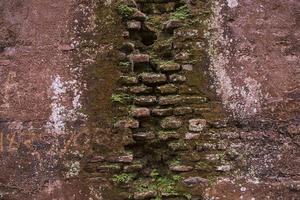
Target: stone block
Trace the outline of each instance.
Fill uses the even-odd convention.
[[[183,103],[188,104],[197,104],[206,103],[208,101],[206,97],[198,96],[187,96],[183,98],[182,99]]]
[[[92,157],[89,161],[90,163],[94,163],[101,162],[105,161],[105,157],[103,156],[96,156]]]
[[[205,107],[201,108],[195,108],[194,111],[195,114],[201,114],[206,112],[210,112],[211,110],[212,109],[208,107]]]
[[[159,109],[153,109],[151,112],[152,115],[155,116],[169,116],[173,114],[173,109],[171,108],[161,109],[157,108]]]
[[[178,89],[178,87],[176,85],[172,84],[165,84],[167,85],[163,85],[156,88],[157,91],[161,94],[173,94],[177,93]]]
[[[129,88],[129,91],[134,94],[149,94],[153,92],[153,89],[150,87],[144,85],[140,85],[138,86],[134,86]]]
[[[161,123],[160,122],[162,128],[165,129],[176,129],[180,128],[183,124],[182,120],[176,117],[170,116],[172,117],[167,117],[162,120]]]
[[[144,117],[149,117],[150,115],[150,109],[146,108],[132,108],[131,112],[132,116],[137,118]]]
[[[169,96],[164,96],[159,98],[159,105],[176,105],[182,103],[182,97],[178,95],[167,95]]]
[[[133,21],[128,21],[127,24],[127,29],[132,30],[137,30],[137,31],[141,29],[141,22],[139,21],[131,20]]]
[[[203,130],[206,126],[207,123],[205,119],[190,119],[189,122],[189,131],[195,132],[199,132],[203,131]]]
[[[189,177],[187,178],[182,181],[185,185],[189,186],[193,186],[197,185],[204,184],[208,183],[208,180],[204,178],[200,177]]]
[[[171,62],[167,63],[166,63],[159,65],[159,70],[162,72],[170,72],[179,71],[181,68],[180,64]]]
[[[192,166],[182,165],[170,165],[169,168],[171,171],[178,172],[185,172],[192,171],[193,169],[193,167]]]
[[[0,60],[0,66],[6,66],[10,64],[12,62],[9,60]]]
[[[183,66],[182,64],[182,69],[186,71],[193,71],[193,65],[189,64],[184,64]]]
[[[121,170],[121,166],[117,164],[106,164],[108,165],[103,165],[97,166],[96,170],[98,171],[96,172],[111,172],[109,173],[119,172]]]
[[[137,96],[139,97],[135,97],[134,100],[134,104],[137,105],[144,106],[148,106],[155,105],[157,103],[157,99],[156,96]]]
[[[167,81],[167,77],[163,74],[155,73],[143,73],[139,76],[141,80],[144,84],[158,84],[165,83]]]
[[[185,142],[181,141],[176,141],[178,142],[170,142],[168,145],[169,148],[173,151],[183,151],[188,150],[188,146]]]
[[[217,166],[216,169],[216,171],[221,172],[227,172],[231,171],[232,168],[231,165],[220,165],[222,166]]]
[[[186,81],[187,80],[185,76],[177,74],[172,74],[171,76],[170,74],[169,80],[170,78],[170,82],[175,83],[182,83]]]
[[[207,143],[201,143],[203,144],[199,144],[196,146],[196,150],[199,151],[204,151],[215,150],[216,149],[216,145],[215,144]]]
[[[131,119],[125,119],[117,121],[114,125],[114,128],[122,129],[131,128],[138,128],[139,126],[139,122],[137,120]]]
[[[133,85],[138,83],[138,78],[134,76],[121,76],[119,81],[120,81],[121,84],[128,85]]]
[[[108,158],[107,159],[108,162],[123,163],[129,163],[133,162],[133,156],[132,154],[128,154],[128,155],[117,156],[113,156]]]
[[[138,10],[135,10],[131,17],[132,19],[140,21],[145,21],[147,17],[145,14]]]
[[[182,27],[183,24],[182,21],[178,20],[171,20],[167,21],[164,25],[164,29],[168,31],[173,31],[174,29]]]
[[[198,88],[194,86],[190,86],[183,84],[185,85],[180,85],[179,88],[179,94],[183,94],[192,95],[199,94],[200,92]]]
[[[134,162],[136,163],[133,163],[129,165],[124,166],[124,172],[128,172],[126,173],[131,172],[129,173],[133,172],[136,172],[141,171],[144,167],[144,165],[143,164],[139,162]]]
[[[176,107],[178,108],[174,108],[174,113],[173,111],[174,115],[184,115],[193,113],[193,108],[189,107]]]
[[[180,134],[175,131],[160,131],[158,134],[158,138],[161,140],[165,141],[166,140],[178,139],[180,138]]]
[[[155,134],[151,131],[147,131],[145,132],[138,132],[133,134],[134,139],[141,140],[150,140],[155,138]]]
[[[185,139],[188,140],[196,140],[200,138],[200,134],[198,133],[193,133],[189,132],[185,134]]]
[[[128,57],[131,62],[134,63],[148,63],[150,60],[150,56],[147,54],[130,54]]]

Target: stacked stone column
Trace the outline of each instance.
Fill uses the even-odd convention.
[[[121,188],[125,186],[128,196],[123,199],[181,199],[200,198],[193,188],[197,188],[209,184],[209,180],[221,173],[230,171],[231,167],[223,162],[223,152],[227,144],[219,141],[219,132],[227,127],[219,121],[215,121],[206,116],[215,115],[215,104],[198,88],[193,85],[189,77],[196,78],[200,70],[195,70],[197,57],[193,51],[199,39],[195,40],[197,30],[189,28],[193,16],[189,13],[189,5],[179,0],[125,0],[118,6],[118,11],[127,30],[123,33],[124,43],[119,47],[121,58],[118,68],[122,73],[112,98],[121,113],[115,113],[116,121],[111,125],[116,136],[129,135],[130,139],[125,147],[127,153],[107,158],[101,157],[101,161],[94,158],[94,162],[101,162],[118,163],[114,165],[105,165],[103,170],[110,170],[116,177],[121,176],[132,177],[127,181],[115,186]]]

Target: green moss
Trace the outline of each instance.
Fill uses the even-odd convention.
[[[155,169],[151,171],[150,176],[150,177],[155,178],[159,177],[159,172]]]
[[[171,58],[173,54],[172,53],[172,49],[173,37],[160,37],[154,44],[152,49],[153,53],[151,54],[156,54],[156,58],[157,57]]]
[[[170,19],[175,20],[184,20],[188,18],[189,16],[189,11],[187,6],[185,5],[186,6],[182,6],[176,9],[176,11],[172,13]]]
[[[118,184],[126,184],[133,180],[135,176],[134,174],[122,173],[123,174],[115,175],[113,176],[112,181]]]
[[[182,196],[184,196],[187,200],[191,200],[192,199],[192,195],[187,193],[183,193]]]
[[[136,186],[137,186],[136,189],[138,191],[148,191],[150,190],[155,191],[159,194],[158,195],[157,197],[161,198],[161,194],[164,193],[176,193],[176,189],[177,183],[183,178],[179,175],[166,175],[164,176],[159,173],[158,170],[154,169],[151,173],[150,175],[151,179],[149,182],[149,180],[144,182],[142,181],[137,183]]]
[[[150,16],[147,20],[147,22],[151,25],[155,27],[159,27],[161,24],[161,16],[159,15],[152,15],[154,16]]]
[[[180,165],[181,163],[180,159],[176,158],[177,159],[173,159],[170,163],[172,165]]]
[[[130,62],[120,62],[118,66],[118,68],[121,72],[126,73],[131,71],[132,67]]]
[[[132,96],[128,94],[122,93],[118,94],[112,94],[111,99],[112,102],[124,104],[129,100],[132,99]]]
[[[135,11],[135,9],[130,7],[126,5],[119,5],[117,8],[118,15],[119,13],[122,17],[127,18],[131,17]]]

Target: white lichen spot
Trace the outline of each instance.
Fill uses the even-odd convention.
[[[48,132],[59,135],[65,133],[66,127],[67,122],[71,122],[77,120],[79,116],[84,119],[86,116],[80,112],[82,105],[80,101],[81,96],[81,92],[77,86],[77,81],[73,80],[71,81],[62,81],[62,78],[58,75],[56,75],[53,80],[51,86],[51,94],[52,92],[51,101],[52,99],[51,108],[51,114],[48,121],[46,125]],[[72,102],[65,101],[70,98],[70,93],[72,98]]]
[[[51,87],[53,94],[51,100],[52,100],[51,107],[52,111],[48,122],[46,126],[47,126],[48,132],[52,132],[58,134],[60,134],[64,132],[65,128],[66,114],[65,116],[66,110],[66,109],[64,105],[62,105],[61,100],[62,95],[66,94],[66,89],[59,75],[57,75],[54,79],[51,85]]]
[[[238,6],[238,0],[227,0],[227,3],[230,8],[233,8]]]
[[[211,63],[210,66],[210,71],[213,78],[214,76],[214,87],[216,90],[217,94],[221,96],[224,107],[230,111],[234,117],[245,118],[256,114],[260,112],[261,108],[261,101],[262,97],[261,86],[256,80],[251,77],[244,77],[243,83],[241,80],[236,80],[235,77],[238,76],[242,79],[243,75],[237,74],[230,62],[231,54],[229,50],[231,45],[231,39],[225,35],[224,27],[223,26],[224,22],[224,18],[222,14],[222,10],[224,6],[221,2],[215,1],[212,7],[213,14],[210,20],[208,31],[205,33],[205,37],[208,39],[209,47],[208,52],[210,56]],[[232,7],[238,5],[237,1],[232,0],[227,3]]]
[[[66,175],[66,178],[69,178],[74,177],[79,175],[80,169],[80,162],[78,161],[74,161],[76,162],[72,162],[70,163],[68,169],[69,167],[69,170]]]
[[[102,189],[100,185],[98,188],[94,188],[90,186],[89,188],[90,192],[90,195],[93,197],[89,197],[89,200],[103,200],[102,193]]]
[[[240,190],[241,192],[245,192],[246,191],[246,187],[241,187]]]

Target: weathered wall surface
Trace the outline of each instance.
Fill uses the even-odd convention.
[[[299,199],[300,173],[299,77],[299,39],[300,33],[299,16],[300,4],[297,0],[262,1],[258,0],[184,1],[137,0],[139,10],[150,17],[150,26],[143,24],[144,17],[141,13],[134,19],[143,23],[142,37],[129,31],[134,37],[126,38],[126,20],[122,19],[116,8],[120,2],[135,7],[134,1],[85,1],[12,0],[8,1],[0,0],[0,150],[1,154],[0,199],[84,199],[107,200],[132,198],[134,186],[141,185],[139,181],[150,180],[152,188],[137,194],[154,196],[163,191],[153,184],[161,184],[174,192],[176,180],[170,179],[170,174],[196,185],[190,188],[178,183],[180,195],[165,195],[162,199],[189,199],[192,193],[192,199]],[[173,150],[165,134],[158,147],[147,141],[145,146],[133,143],[130,134],[123,132],[114,133],[113,125],[122,113],[133,106],[122,109],[111,100],[120,101],[114,94],[120,91],[119,77],[124,73],[120,60],[127,66],[120,48],[128,40],[135,45],[133,53],[148,53],[151,60],[155,54],[169,57],[170,52],[177,53],[179,65],[186,66],[182,75],[187,76],[188,86],[194,85],[199,93],[210,100],[205,107],[194,105],[198,112],[186,114],[178,117],[185,123],[192,118],[205,118],[209,124],[203,133],[185,134],[187,124],[178,131],[179,137],[171,136],[171,140],[179,138]],[[179,18],[184,21],[185,26],[171,24],[179,31],[166,36],[160,26],[182,5],[187,5],[191,16],[187,17],[179,11]],[[115,184],[127,174],[126,169],[132,169],[136,178],[123,185]],[[150,39],[154,29],[159,38],[154,47],[138,42]],[[131,162],[146,156],[147,163],[140,172],[140,162]],[[158,122],[153,125],[145,125],[156,130]],[[167,168],[173,160],[173,171]],[[220,108],[219,99],[223,105],[225,112]],[[154,168],[159,174],[150,174]],[[183,137],[194,138],[188,141]],[[188,143],[188,150],[183,148]]]
[[[218,83],[216,87],[217,91],[222,97],[225,107],[230,111],[232,115],[238,118],[247,118],[253,116],[263,115],[267,117],[278,119],[282,118],[287,120],[299,116],[299,6],[299,2],[295,1],[245,1],[230,0],[215,2],[213,9],[214,14],[212,18],[211,29],[217,29],[210,37],[212,61],[211,69],[215,75]],[[219,50],[214,49],[213,47],[219,47]]]
[[[1,168],[2,172],[0,176],[1,199],[32,199],[33,194],[56,181],[62,167],[61,158],[65,156],[66,148],[71,145],[73,139],[76,135],[76,131],[70,128],[79,117],[77,112],[80,107],[80,93],[77,74],[70,71],[70,66],[73,66],[70,55],[73,48],[72,41],[71,20],[74,12],[71,1],[41,1],[31,0],[22,1],[16,0],[10,1],[0,0],[0,83],[1,87],[0,94],[0,134]],[[77,121],[77,127],[80,127],[80,121]]]

